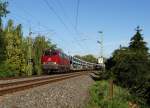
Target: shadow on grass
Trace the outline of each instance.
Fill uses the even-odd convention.
[[[92,72],[94,73],[89,76],[95,81],[106,80],[109,78],[108,74],[104,71],[95,71],[97,72]]]
[[[97,76],[90,75],[90,76],[94,81],[98,81],[102,79],[101,78]]]

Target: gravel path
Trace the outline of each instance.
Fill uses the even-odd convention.
[[[45,85],[31,89],[23,91],[18,92],[0,97],[0,108],[83,108],[88,99],[88,89],[94,82],[89,75],[83,75],[81,76],[69,79],[59,82]]]

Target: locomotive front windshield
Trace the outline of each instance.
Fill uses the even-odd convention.
[[[52,56],[57,55],[57,52],[55,51],[46,50],[44,53],[45,56]]]

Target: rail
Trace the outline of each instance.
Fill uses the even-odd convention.
[[[74,72],[76,73],[72,73],[57,75],[53,76],[45,77],[44,76],[40,78],[32,79],[21,81],[22,80],[18,81],[5,83],[0,84],[0,96],[11,93],[24,90],[27,89],[35,87],[42,85],[45,85],[46,84],[60,81],[71,78],[87,74],[90,72]]]

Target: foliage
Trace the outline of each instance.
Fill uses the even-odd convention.
[[[0,78],[11,77],[12,77],[16,76],[16,72],[14,70],[14,72],[9,70],[8,68],[9,66],[8,67],[9,64],[4,63],[0,65]]]
[[[150,97],[150,92],[148,92],[150,89],[150,77],[149,73],[150,67],[149,68],[150,63],[148,49],[146,46],[146,43],[141,35],[139,28],[138,27],[136,34],[132,37],[128,47],[121,47],[118,49],[114,51],[113,55],[109,60],[106,67],[107,67],[107,71],[110,71],[112,76],[115,78],[115,82],[123,87],[128,88],[130,92],[134,98],[135,101],[141,104],[145,104],[147,102],[148,104]]]
[[[79,56],[81,55],[76,55],[74,56],[80,59],[85,60],[85,61],[93,63],[97,63],[97,59],[91,54],[87,54],[89,55]]]
[[[4,31],[5,40],[4,38],[5,45],[5,54],[6,58],[5,63],[8,64],[8,69],[13,72],[16,72],[16,76],[18,76],[25,72],[25,63],[24,54],[22,52],[22,39],[23,35],[22,33],[22,29],[21,25],[19,25],[15,27],[12,20],[9,20],[7,25]]]
[[[4,33],[3,32],[1,20],[0,21],[0,64],[5,60],[5,56],[4,49],[5,51],[4,44]]]
[[[91,54],[90,54],[83,56],[82,59],[89,62],[96,63],[97,63],[97,59]]]
[[[2,46],[3,44],[3,50],[1,50],[1,54],[3,54],[3,55],[0,59],[1,61],[0,66],[3,67],[0,71],[0,75],[1,77],[8,76],[19,76],[34,75],[38,74],[38,75],[42,74],[41,66],[41,62],[40,58],[44,50],[48,48],[55,49],[56,47],[56,45],[51,43],[51,41],[50,40],[46,40],[44,36],[42,36],[38,35],[35,39],[30,39],[29,37],[25,38],[23,36],[22,29],[21,25],[14,26],[13,21],[11,20],[9,20],[7,25],[4,29],[3,32],[4,40]],[[29,48],[31,45],[31,54],[32,60],[30,63],[33,63],[30,65],[28,64],[29,62]],[[29,45],[29,39],[31,43]],[[30,71],[31,69],[31,73]]]
[[[48,48],[52,49],[56,48],[56,45],[51,43],[51,41],[50,40],[46,40],[44,36],[41,36],[39,35],[34,39],[27,37],[25,38],[23,35],[22,28],[21,24],[17,25],[14,25],[13,20],[9,20],[6,26],[4,28],[2,22],[2,17],[6,16],[9,12],[7,9],[8,2],[4,2],[1,0],[0,1],[0,77],[22,76],[23,76],[35,74],[41,74],[42,70],[41,72],[40,58],[42,54],[44,49]],[[30,52],[29,50],[30,48]],[[31,54],[31,58],[30,56]]]
[[[107,59],[105,63],[105,74],[102,76],[106,75],[104,76],[107,76],[107,79],[114,78],[114,76],[112,72],[112,68],[114,67],[116,63],[113,59],[113,57],[111,57]]]
[[[145,42],[144,41],[142,36],[139,30],[137,30],[136,34],[131,38],[129,45],[129,49],[130,49],[135,52],[139,54],[137,55],[141,55],[142,57],[146,56],[147,58],[148,54],[148,48],[146,46],[147,43]],[[139,29],[139,27],[137,28]]]
[[[74,55],[74,57],[81,59],[82,59],[82,56],[78,55]]]
[[[5,15],[9,13],[8,9],[7,11],[8,3],[9,2],[3,2],[5,1],[0,0],[0,19],[1,21],[1,17],[7,16]]]
[[[41,66],[41,62],[40,58],[43,53],[44,50],[47,49],[55,49],[56,47],[56,45],[51,43],[51,41],[50,40],[46,40],[44,36],[37,35],[39,36],[35,37],[33,44],[33,56],[32,54],[34,63],[34,69],[33,73],[36,74],[40,75],[41,73],[42,75],[41,71],[42,73]]]
[[[4,44],[4,39],[3,28],[2,21],[2,17],[6,16],[7,13],[8,15],[9,11],[7,9],[8,2],[4,2],[0,0],[0,64],[5,60],[5,56],[4,49],[5,51]]]
[[[114,86],[114,96],[112,100],[109,97],[109,84],[108,82],[103,80],[104,81],[97,81],[90,89],[90,97],[91,97],[88,106],[87,104],[87,108],[128,108],[128,102],[131,98],[131,96],[127,90],[115,85]]]

